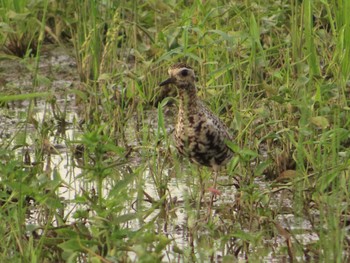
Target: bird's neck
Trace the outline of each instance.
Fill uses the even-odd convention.
[[[186,86],[178,87],[179,93],[180,102],[179,103],[179,110],[189,114],[194,111],[195,112],[198,105],[198,100],[196,87],[193,85],[190,85]]]

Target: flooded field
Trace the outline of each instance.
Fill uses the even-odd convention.
[[[99,134],[88,130],[84,123],[84,105],[76,102],[76,90],[80,86],[73,58],[60,49],[51,47],[40,57],[38,85],[35,91],[31,89],[33,78],[31,70],[21,65],[20,61],[0,61],[2,89],[12,95],[46,91],[45,98],[15,100],[4,103],[0,110],[0,142],[4,165],[12,158],[24,173],[22,183],[29,182],[22,188],[17,188],[2,174],[2,189],[8,196],[2,194],[3,209],[10,209],[9,203],[15,203],[22,190],[28,202],[24,204],[26,239],[42,240],[45,236],[45,247],[54,251],[56,246],[65,251],[80,251],[79,262],[85,262],[90,249],[104,241],[93,242],[94,231],[111,231],[119,243],[121,261],[136,261],[148,251],[153,251],[164,262],[186,262],[188,258],[200,261],[227,262],[234,260],[243,262],[258,259],[264,262],[304,261],[317,260],[322,249],[318,247],[320,236],[319,229],[326,212],[314,202],[306,203],[295,201],[298,197],[291,187],[291,179],[276,181],[267,180],[263,175],[250,180],[232,165],[219,176],[219,186],[212,216],[208,215],[208,205],[210,197],[211,172],[204,168],[199,168],[185,160],[174,162],[171,158],[178,158],[172,142],[172,135],[175,107],[170,105],[162,108],[167,114],[163,124],[157,108],[149,108],[146,112],[132,114],[124,128],[124,146],[111,143],[101,129]],[[75,232],[87,239],[77,248],[62,230]],[[256,159],[245,164],[256,169]],[[263,159],[269,158],[265,150],[261,149]],[[114,262],[110,255],[101,261]],[[99,139],[109,141],[101,148]],[[133,239],[141,232],[140,243]],[[348,257],[348,251],[344,251],[343,257]],[[26,194],[37,192],[33,197]]]
[[[260,1],[89,1],[3,0],[0,9],[0,234],[0,262],[7,262],[244,262],[350,262],[349,218],[350,212],[349,175],[350,149],[350,1],[278,1],[274,0]],[[197,125],[203,136],[196,136],[198,149],[219,153],[214,156],[193,148],[196,158],[204,164],[219,164],[234,155],[218,174],[179,155],[174,142],[174,131],[179,105],[185,105],[184,114],[194,108],[196,120],[185,116],[184,126]],[[187,130],[179,141],[185,145],[191,134]],[[211,136],[210,129],[222,136]]]

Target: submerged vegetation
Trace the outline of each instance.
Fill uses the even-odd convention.
[[[0,184],[0,253],[2,261],[11,262],[227,262],[239,260],[253,262],[278,260],[303,261],[346,262],[350,260],[349,209],[350,75],[350,0],[256,1],[92,1],[2,0],[0,6]],[[208,222],[205,215],[210,198],[211,172],[179,158],[173,146],[172,133],[177,100],[175,89],[161,89],[157,84],[167,76],[167,67],[177,61],[184,61],[196,69],[200,97],[230,128],[235,140],[227,143],[236,154],[218,179],[220,193],[214,205],[214,214]],[[51,46],[58,47],[75,60],[68,63],[52,55]],[[55,65],[44,62],[56,59]]]

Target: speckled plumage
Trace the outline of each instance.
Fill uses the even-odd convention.
[[[195,85],[196,76],[192,68],[183,63],[178,63],[169,68],[169,72],[170,78],[160,84],[162,86],[168,84],[173,84],[177,86],[180,100],[179,105],[179,110],[175,132],[175,141],[176,147],[181,154],[187,157],[193,162],[202,165],[210,167],[216,170],[221,166],[226,164],[233,156],[232,150],[226,145],[226,141],[232,140],[227,127],[218,117],[211,112],[197,96],[197,91]]]

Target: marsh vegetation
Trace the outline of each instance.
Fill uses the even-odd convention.
[[[0,234],[0,255],[3,262],[299,262],[307,261],[346,262],[350,260],[349,207],[350,81],[350,0],[259,1],[94,1],[2,0],[0,6]],[[211,219],[205,220],[211,192],[212,174],[209,169],[197,166],[178,156],[173,143],[173,125],[177,110],[176,88],[163,89],[157,85],[167,76],[167,66],[181,60],[194,67],[198,76],[199,96],[227,125],[235,138],[229,145],[236,155],[218,177],[218,190]]]

